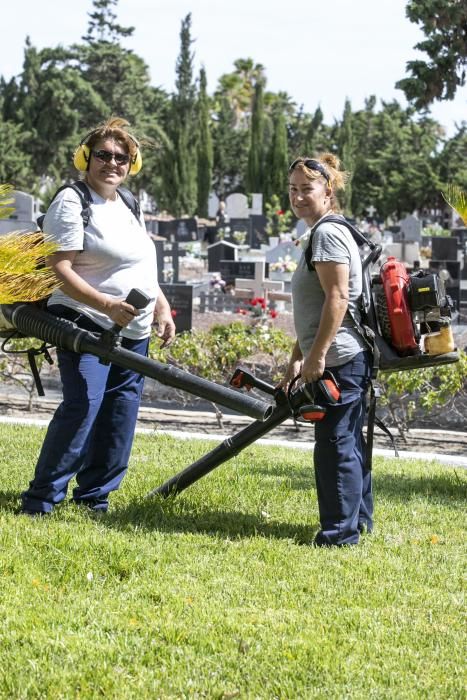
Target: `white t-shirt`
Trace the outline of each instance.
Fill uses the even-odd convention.
[[[153,242],[147,233],[143,219],[139,222],[119,196],[115,201],[106,200],[89,187],[92,198],[89,221],[85,231],[83,230],[82,205],[79,195],[70,187],[60,192],[50,205],[43,223],[43,232],[58,245],[58,251],[79,251],[73,262],[73,270],[96,290],[116,298],[125,298],[134,286],[149,296],[152,300],[129,325],[122,330],[122,336],[132,339],[149,337],[155,303],[158,294],[156,249]],[[106,330],[113,326],[113,321],[103,313],[71,298],[58,289],[49,299],[48,305],[61,304],[81,312]]]

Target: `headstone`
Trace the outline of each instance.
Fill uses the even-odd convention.
[[[40,214],[36,201],[32,195],[19,191],[13,191],[11,197],[14,201],[7,206],[15,209],[8,218],[0,220],[0,234],[3,234],[15,231],[29,231],[33,232],[38,230],[37,219]]]
[[[248,200],[245,194],[239,193],[233,193],[228,196],[225,201],[226,205],[226,210],[228,215],[230,219],[234,218],[239,219],[248,219],[249,215]]]
[[[252,196],[252,205],[250,209],[250,215],[259,216],[263,214],[263,193],[254,193],[250,196]]]
[[[164,282],[164,240],[153,239],[153,242],[156,249],[157,265],[157,278],[159,282]]]
[[[250,247],[253,248],[259,249],[262,243],[266,243],[267,239],[266,231],[267,219],[263,214],[255,215],[257,214],[252,214],[249,219],[250,223],[250,229],[251,233],[250,242]]]
[[[220,202],[219,198],[215,193],[211,193],[209,196],[208,201],[208,218],[213,219],[215,218],[219,207],[219,202]]]
[[[177,241],[164,243],[164,258],[163,281],[169,281],[173,283],[179,283],[179,258],[184,256],[186,254],[185,250],[180,248]]]
[[[432,253],[432,260],[451,260],[456,261],[458,256],[457,252],[459,239],[453,236],[449,237],[433,236],[431,241]]]
[[[220,264],[220,269],[219,271],[222,278],[227,284],[235,284],[235,280],[239,278],[255,280],[256,267],[260,261],[233,261],[223,260]],[[268,265],[266,265],[265,270],[268,274]]]
[[[177,333],[185,331],[191,331],[192,327],[193,293],[193,286],[184,284],[160,284],[161,289],[168,301],[172,312]]]
[[[237,260],[238,252],[238,247],[230,242],[224,241],[219,241],[207,247],[208,265],[208,272],[220,272],[220,264],[221,260]]]
[[[412,267],[416,261],[420,261],[420,247],[418,242],[399,242],[397,243],[392,243],[384,245],[383,252],[383,256],[387,258],[387,257],[391,256],[395,257],[402,262]]]
[[[197,221],[194,217],[190,218],[167,220],[160,220],[158,223],[158,234],[171,241],[176,241],[180,243],[186,242],[190,242],[198,240],[198,228]]]
[[[396,240],[411,242],[420,242],[421,238],[422,225],[420,220],[414,215],[409,215],[404,219],[399,222],[400,228],[399,239],[395,238],[393,239]]]
[[[230,229],[226,232],[224,240],[227,240],[238,245],[250,245],[251,234],[250,233],[250,223],[249,219],[230,218],[228,228]],[[242,242],[240,242],[240,238],[236,236],[237,233],[241,235]]]
[[[302,249],[300,245],[296,245],[291,241],[284,241],[279,243],[276,247],[270,249],[265,252],[265,258],[268,263],[272,263],[279,262],[279,260],[283,260],[287,257],[297,262],[299,261],[302,253]]]
[[[284,283],[281,281],[272,281],[266,278],[266,263],[263,261],[258,261],[254,263],[255,267],[255,275],[254,279],[238,278],[235,281],[235,293],[244,296],[248,293],[252,297],[266,297],[269,291],[273,291],[284,292]]]

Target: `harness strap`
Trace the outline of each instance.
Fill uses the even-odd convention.
[[[36,361],[36,356],[43,354],[47,362],[52,365],[53,361],[48,351],[48,348],[45,341],[40,348],[31,348],[26,351],[27,356],[29,364],[34,380],[37,391],[39,396],[45,396],[45,394]]]

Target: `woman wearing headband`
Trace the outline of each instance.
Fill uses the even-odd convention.
[[[326,407],[326,415],[322,421],[315,423],[314,463],[320,518],[320,529],[315,538],[315,544],[321,546],[356,544],[363,529],[371,532],[373,509],[370,472],[365,469],[365,447],[362,430],[365,413],[365,397],[370,375],[370,359],[365,344],[356,328],[360,318],[358,303],[362,290],[362,270],[358,248],[349,230],[338,223],[326,222],[326,217],[339,213],[336,192],[345,186],[346,173],[341,170],[338,158],[332,154],[326,153],[314,158],[299,157],[289,168],[289,197],[293,212],[308,225],[309,229],[301,239],[303,253],[292,280],[293,313],[297,338],[282,385],[285,389],[300,374],[302,382],[315,383],[330,369],[340,389],[340,398],[335,405],[321,393],[315,393],[317,403]]]
[[[156,322],[164,346],[174,339],[175,329],[169,305],[157,282],[157,264],[154,244],[146,232],[145,223],[139,211],[131,208],[119,188],[129,174],[136,174],[141,168],[142,160],[138,143],[126,130],[127,122],[114,117],[90,132],[79,146],[74,157],[75,168],[83,172],[89,207],[84,219],[83,198],[70,186],[59,191],[49,207],[43,223],[44,233],[57,244],[57,251],[48,261],[62,283],[61,288],[50,297],[47,308],[58,316],[71,320],[84,329],[98,333],[120,326],[122,347],[142,355],[147,354],[152,322]],[[31,515],[45,515],[66,498],[69,480],[76,475],[76,484],[72,496],[74,503],[84,505],[95,511],[107,511],[109,492],[117,489],[127,469],[143,385],[143,377],[133,371],[101,363],[95,355],[56,350],[64,398],[49,426],[30,486],[22,495],[22,512]],[[139,288],[151,301],[140,310],[125,300],[132,288]]]

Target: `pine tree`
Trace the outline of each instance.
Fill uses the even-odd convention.
[[[197,199],[198,203],[197,212],[199,216],[206,218],[208,215],[208,200],[211,189],[213,162],[213,147],[210,126],[209,103],[207,93],[207,83],[205,71],[203,67],[200,72],[198,107],[198,132],[197,157]]]

